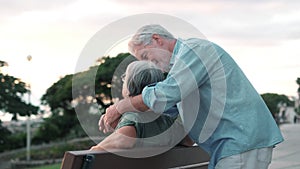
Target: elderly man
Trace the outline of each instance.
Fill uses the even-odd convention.
[[[217,45],[206,40],[194,38],[185,40],[179,38],[177,39],[163,27],[159,25],[146,25],[139,29],[129,43],[129,51],[139,60],[148,60],[153,62],[164,71],[168,72],[167,78],[163,81],[156,84],[145,87],[141,95],[131,97],[124,99],[108,108],[105,115],[101,117],[99,123],[101,131],[108,132],[110,125],[124,113],[129,111],[142,112],[150,109],[157,113],[161,113],[173,106],[177,105],[185,129],[191,139],[210,154],[210,161],[209,168],[227,169],[229,168],[258,169],[267,169],[271,161],[273,147],[284,140],[280,131],[266,105],[260,96],[236,63],[227,52]]]

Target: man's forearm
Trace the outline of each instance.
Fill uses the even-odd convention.
[[[119,113],[122,114],[126,112],[144,112],[148,110],[149,109],[147,105],[144,104],[143,99],[141,94],[136,96],[127,98],[124,99],[119,102],[118,103],[116,108]]]

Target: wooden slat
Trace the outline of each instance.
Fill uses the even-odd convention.
[[[198,147],[175,147],[164,153],[154,156],[143,158],[130,158],[103,151],[70,151],[66,152],[64,158],[61,169],[128,169],[155,169],[178,168],[197,168],[206,169],[208,164],[209,158],[208,154]],[[163,148],[139,148],[141,149],[123,150],[115,150],[114,152],[125,155],[138,157],[140,153],[143,154],[147,153],[149,154],[154,153],[158,151],[163,150]]]

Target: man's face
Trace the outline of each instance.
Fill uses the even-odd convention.
[[[156,43],[152,43],[152,44],[144,46],[145,45],[136,46],[135,49],[135,57],[139,60],[145,60],[150,61],[156,64],[163,72],[167,72],[169,71],[169,67],[170,59],[172,55],[173,54],[162,46],[157,45]]]

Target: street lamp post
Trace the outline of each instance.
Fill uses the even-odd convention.
[[[27,161],[30,161],[30,154],[31,138],[31,126],[30,115],[32,114],[29,114],[27,118],[26,128],[27,132],[27,136],[26,149],[26,157]],[[28,102],[30,105],[31,101],[31,88],[30,83],[29,81],[28,88]],[[32,56],[30,55],[29,56],[28,54],[27,59],[29,63],[32,59]]]

